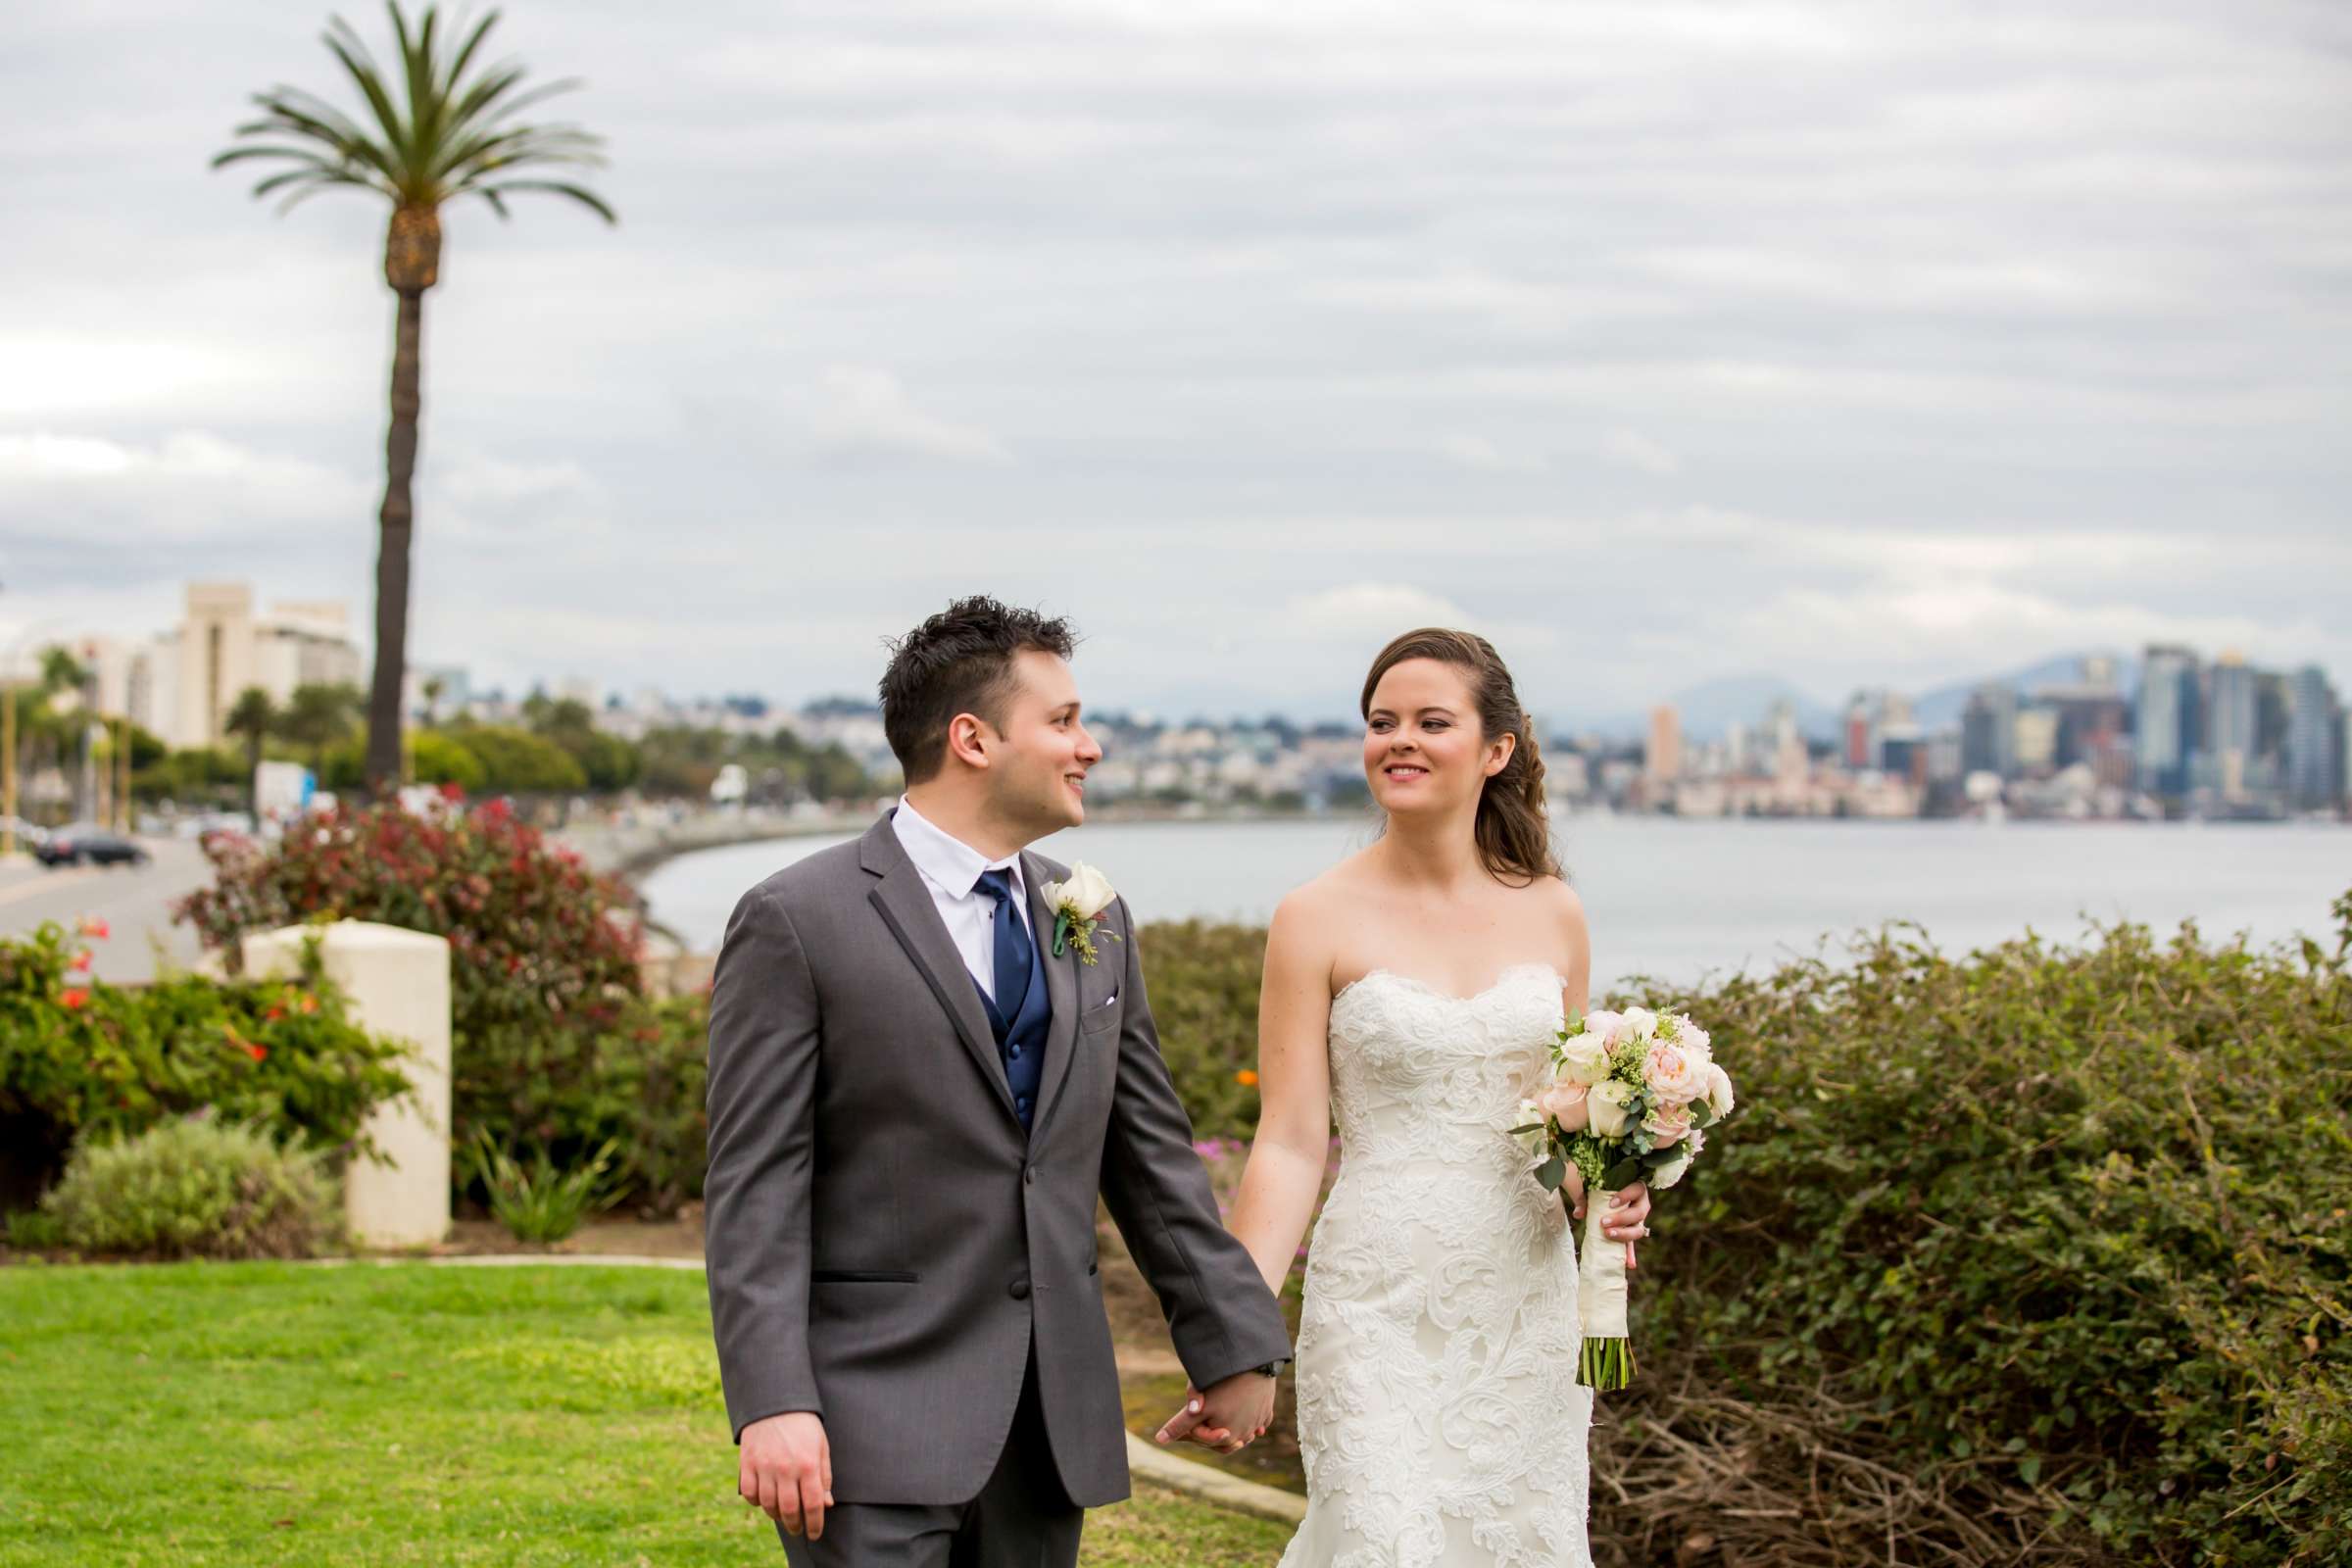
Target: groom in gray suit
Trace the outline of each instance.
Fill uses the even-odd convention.
[[[1198,1393],[1171,1429],[1228,1450],[1263,1432],[1290,1345],[1282,1315],[1245,1250],[1224,1231],[1155,1039],[1128,906],[1113,899],[1094,926],[1095,962],[1062,942],[1041,884],[1069,874],[1023,846],[1083,819],[1084,775],[1102,755],[1081,722],[1065,623],[975,597],[935,615],[898,643],[881,686],[884,726],[907,781],[902,803],[858,841],[810,856],[750,890],[730,918],[713,984],[710,1030],[707,1249],[713,1326],[744,1497],[774,1518],[794,1568],[905,1564],[928,1568],[1071,1568],[1085,1510],[1128,1495],[1122,1401],[1096,1264],[1098,1194],[1166,1311],[1174,1345]]]

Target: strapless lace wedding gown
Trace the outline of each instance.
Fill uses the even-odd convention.
[[[1298,1425],[1309,1497],[1308,1513],[1281,1562],[1288,1568],[1591,1568],[1587,1532],[1591,1391],[1574,1382],[1580,1341],[1574,1252],[1562,1202],[1533,1180],[1531,1158],[1508,1136],[1520,1103],[1548,1074],[1548,1048],[1562,1020],[1560,977],[1546,965],[1516,965],[1476,997],[1457,998],[1380,970],[1348,987],[1332,1003],[1329,1041],[1332,1096],[1343,1146],[1341,1173],[1313,1233],[1296,1360]]]

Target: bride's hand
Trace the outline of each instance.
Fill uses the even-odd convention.
[[[1644,1183],[1635,1182],[1620,1190],[1608,1214],[1603,1216],[1602,1233],[1606,1239],[1624,1243],[1626,1247],[1626,1266],[1630,1272],[1637,1267],[1635,1243],[1650,1234],[1645,1222],[1651,1210],[1650,1199]],[[1569,1164],[1561,1190],[1568,1197],[1572,1218],[1582,1221],[1587,1211],[1587,1197],[1581,1173],[1575,1165]]]

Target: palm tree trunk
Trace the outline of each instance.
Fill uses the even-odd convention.
[[[375,659],[369,699],[366,770],[368,790],[379,795],[397,788],[401,773],[402,692],[405,674],[413,510],[411,489],[417,450],[420,384],[422,287],[398,289],[398,315],[390,395],[391,419],[387,442],[387,482],[379,518],[379,550],[376,568]]]

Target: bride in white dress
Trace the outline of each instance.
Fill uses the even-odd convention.
[[[1431,629],[1400,636],[1376,660],[1363,691],[1365,775],[1389,822],[1378,841],[1285,899],[1270,927],[1260,1023],[1261,1120],[1231,1225],[1276,1289],[1289,1272],[1320,1186],[1335,1112],[1343,1166],[1311,1243],[1295,1376],[1309,1509],[1283,1568],[1587,1568],[1589,1391],[1574,1382],[1579,1341],[1575,1256],[1563,1202],[1534,1181],[1528,1154],[1507,1136],[1523,1100],[1549,1076],[1549,1047],[1566,1009],[1584,1009],[1591,962],[1584,915],[1549,852],[1536,742],[1506,669],[1484,638]],[[1628,1188],[1606,1228],[1621,1243],[1646,1235],[1647,1194]]]

